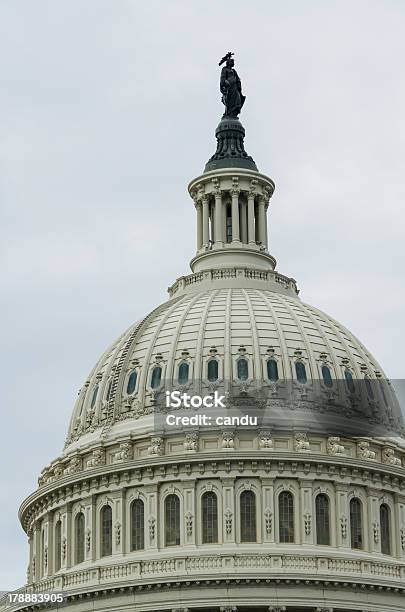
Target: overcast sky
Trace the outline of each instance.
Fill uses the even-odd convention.
[[[0,7],[0,165],[2,341],[2,435],[1,452],[0,590],[15,588],[25,582],[28,551],[25,536],[17,520],[18,505],[34,489],[39,471],[61,451],[76,393],[104,348],[126,328],[166,298],[166,287],[185,272],[195,249],[195,212],[186,190],[187,182],[199,174],[215,148],[214,130],[223,111],[218,90],[219,60],[228,49],[236,51],[236,64],[247,98],[241,117],[247,132],[246,147],[260,169],[277,183],[269,218],[271,252],[278,259],[278,270],[297,279],[303,299],[336,317],[368,346],[391,378],[403,377],[403,270],[405,107],[404,63],[405,51],[405,5],[404,1],[340,0],[232,0],[161,0],[2,0]]]

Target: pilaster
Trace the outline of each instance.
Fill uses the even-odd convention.
[[[312,486],[312,482],[301,480],[300,483],[300,518],[301,542],[304,544],[314,544],[314,540],[315,522],[313,514]]]
[[[336,513],[337,525],[336,542],[338,548],[350,548],[350,520],[348,498],[348,486],[344,484],[336,484]]]
[[[262,481],[262,526],[263,542],[274,542],[275,538],[274,534],[275,530],[274,521],[274,480],[263,478]]]
[[[234,498],[235,494],[234,489],[234,480],[230,478],[231,479],[222,479],[223,511],[223,539],[224,543],[235,543],[236,526],[235,523],[235,502]]]

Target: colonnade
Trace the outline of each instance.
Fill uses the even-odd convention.
[[[218,191],[214,194],[204,194],[195,201],[197,213],[197,250],[206,249],[212,245],[214,249],[223,248],[226,243],[237,248],[243,244],[253,248],[261,247],[267,249],[268,245],[267,234],[267,214],[268,200],[262,195],[257,195],[251,192],[246,193],[241,190],[233,190],[229,193]]]

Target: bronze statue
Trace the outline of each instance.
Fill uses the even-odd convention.
[[[220,90],[222,94],[222,101],[225,106],[225,111],[223,118],[227,117],[232,118],[237,118],[245,101],[245,96],[242,94],[241,83],[240,79],[234,67],[233,52],[229,52],[219,61],[219,66],[226,62],[225,66],[221,69],[220,84]]]

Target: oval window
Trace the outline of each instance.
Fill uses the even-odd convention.
[[[354,382],[353,377],[350,371],[346,369],[344,373],[347,387],[350,393],[354,393],[355,391],[355,386]]]
[[[184,384],[188,382],[189,376],[189,364],[184,362],[180,364],[179,369],[178,380],[180,384]]]
[[[278,367],[277,362],[273,359],[271,359],[267,361],[267,375],[268,379],[272,382],[276,382],[279,378],[278,371]]]
[[[128,379],[127,388],[127,394],[131,396],[134,392],[136,387],[137,377],[137,371],[133,370],[130,375]]]
[[[211,359],[208,363],[208,373],[207,371],[208,376],[208,380],[212,382],[218,380],[218,363],[215,359]]]
[[[328,387],[332,387],[333,386],[333,382],[331,374],[331,372],[328,366],[324,365],[323,367],[322,365],[322,375],[324,384]]]
[[[153,369],[152,374],[151,381],[151,385],[152,389],[156,389],[160,386],[161,380],[162,369],[159,365]]]
[[[242,358],[238,360],[237,365],[237,374],[239,379],[242,380],[247,380],[248,378],[248,364],[247,360]]]
[[[301,362],[295,362],[295,367],[297,379],[299,383],[304,384],[307,382],[307,378],[305,365]]]

